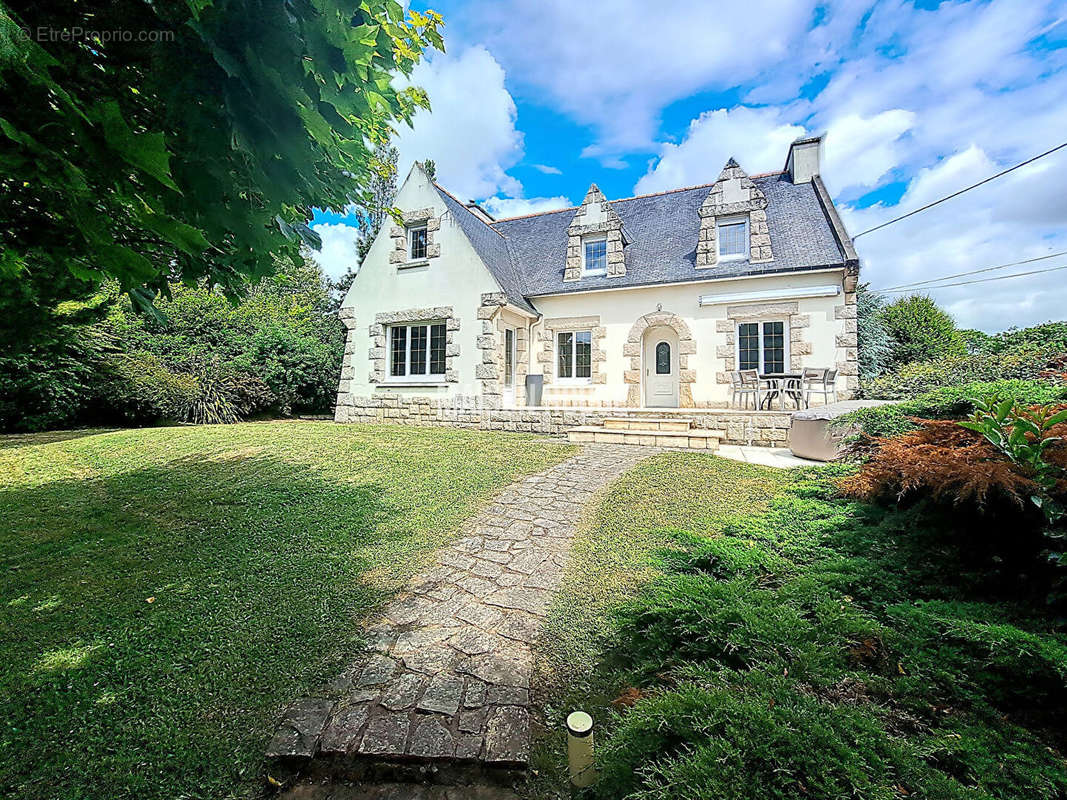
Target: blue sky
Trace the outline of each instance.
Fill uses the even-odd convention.
[[[413,159],[434,158],[440,182],[464,199],[477,199],[500,217],[574,205],[595,181],[610,199],[713,181],[730,155],[752,174],[782,169],[788,143],[802,134],[826,134],[822,174],[854,234],[1067,140],[1067,1],[882,2],[783,0],[640,2],[613,0],[506,2],[500,0],[449,0],[428,5],[444,15],[446,52],[434,54],[417,68],[412,80],[428,90],[433,108],[398,133],[402,177]],[[1067,150],[937,208],[857,241],[865,279],[876,289],[1067,250]],[[1050,274],[932,292],[965,326],[993,330],[1067,316],[1067,270]],[[339,215],[322,214],[313,222],[325,241],[320,260],[329,273],[340,274],[352,263],[356,234]],[[1039,266],[1067,264],[1067,256]]]

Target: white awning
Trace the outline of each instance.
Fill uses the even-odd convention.
[[[842,290],[841,284],[820,286],[799,288],[791,288],[713,295],[702,295],[699,299],[699,305],[704,306],[733,303],[756,302],[838,296]]]

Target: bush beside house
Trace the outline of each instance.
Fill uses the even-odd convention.
[[[157,301],[160,318],[138,313],[113,284],[83,303],[60,305],[46,337],[37,337],[22,350],[0,355],[0,430],[38,430],[82,424],[149,424],[161,422],[222,423],[256,415],[326,412],[332,407],[344,345],[344,329],[335,314],[328,284],[318,267],[309,261],[283,270],[251,288],[243,302],[236,306],[220,292],[178,284],[171,287],[171,298]]]

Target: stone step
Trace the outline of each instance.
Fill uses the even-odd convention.
[[[619,444],[707,450],[714,450],[718,448],[721,432],[701,429],[678,431],[651,429],[611,429],[601,426],[580,426],[568,430],[568,441],[575,443],[590,443]]]
[[[603,420],[603,427],[611,430],[658,431],[666,431],[681,432],[690,430],[693,420],[687,418],[653,417],[608,417]]]

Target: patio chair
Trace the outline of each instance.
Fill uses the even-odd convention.
[[[803,392],[804,407],[810,407],[810,402],[812,395],[821,395],[824,405],[837,401],[836,384],[837,370],[824,368],[805,368],[802,373],[801,384]]]
[[[780,383],[781,391],[785,393],[786,397],[793,402],[798,410],[807,406],[804,378],[802,377],[790,377],[785,379]]]
[[[748,397],[752,397],[755,409],[759,410],[762,390],[757,370],[735,370],[730,373],[731,381],[731,405],[737,404],[741,408],[738,398],[742,400],[746,409],[748,406]]]

